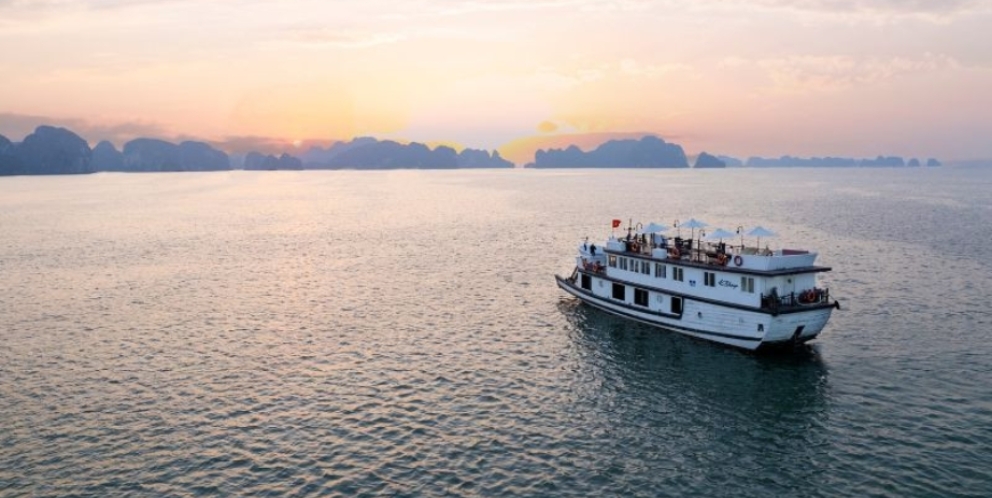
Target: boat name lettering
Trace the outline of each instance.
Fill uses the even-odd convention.
[[[723,279],[719,280],[719,285],[723,287],[728,287],[733,288],[735,289],[739,287],[739,284],[736,284],[730,281]]]

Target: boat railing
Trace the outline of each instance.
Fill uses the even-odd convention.
[[[606,269],[605,265],[603,265],[601,261],[597,260],[591,261],[583,257],[582,261],[582,265],[584,270],[589,272],[598,273],[605,273]]]
[[[668,259],[674,259],[716,266],[726,266],[733,256],[727,251],[729,245],[704,243],[701,247],[696,245],[692,239],[670,239],[664,244],[645,242],[635,238],[629,241],[623,240],[619,241],[623,246],[623,252],[637,255],[650,256],[655,255],[655,250],[663,250]]]
[[[814,305],[830,303],[829,289],[814,288],[797,293],[795,292],[779,296],[774,290],[768,294],[761,295],[761,305],[762,309],[779,310]]]

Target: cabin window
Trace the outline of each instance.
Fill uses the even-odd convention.
[[[619,300],[625,300],[625,286],[622,284],[614,283],[612,289],[612,298]]]
[[[754,281],[753,277],[749,277],[741,276],[741,288],[742,292],[754,293]]]
[[[611,267],[616,268],[617,266],[617,257],[614,255],[609,255],[608,262],[608,266]]]
[[[660,278],[667,278],[667,268],[665,264],[655,263],[655,277]]]
[[[643,289],[635,288],[634,295],[634,304],[645,307],[649,306],[648,305],[649,299],[649,295],[648,291]]]
[[[627,270],[628,268],[628,262],[627,258],[620,258],[620,269],[623,270]]]
[[[645,274],[646,275],[650,275],[650,263],[647,261],[642,261],[641,264],[641,273]]]
[[[704,272],[704,285],[712,287],[715,287],[715,273],[711,272]]]
[[[582,288],[587,290],[591,290],[591,278],[589,275],[583,274],[581,276],[581,286]]]
[[[670,301],[671,303],[671,312],[674,314],[681,314],[683,310],[683,301],[681,297],[672,297]]]
[[[680,282],[684,281],[684,269],[680,267],[673,267],[673,279]]]

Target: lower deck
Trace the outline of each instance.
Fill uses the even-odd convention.
[[[614,314],[645,323],[666,328],[688,335],[751,350],[773,343],[801,343],[815,338],[823,329],[833,310],[832,305],[816,304],[782,310],[744,306],[715,302],[696,296],[682,295],[657,289],[647,288],[610,278],[601,273],[575,271],[569,278],[556,277],[559,287],[587,303]]]

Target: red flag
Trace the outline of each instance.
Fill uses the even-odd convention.
[[[612,222],[612,227],[615,228],[619,227],[621,224],[621,220],[619,219],[613,219]]]

